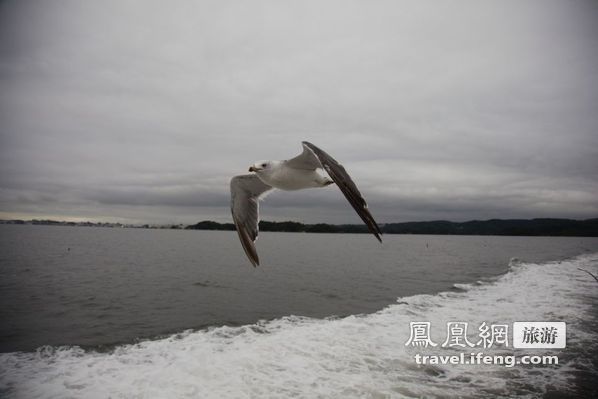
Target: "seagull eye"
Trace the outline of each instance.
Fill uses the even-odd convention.
[[[267,165],[266,163],[263,163],[261,166],[265,168]]]

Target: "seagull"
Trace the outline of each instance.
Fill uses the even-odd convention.
[[[368,209],[367,204],[357,187],[342,165],[324,151],[307,141],[302,141],[303,152],[294,158],[288,160],[274,161],[259,161],[248,168],[252,174],[239,175],[232,178],[230,183],[231,197],[231,210],[234,223],[244,250],[254,268],[259,265],[259,259],[255,245],[258,236],[259,214],[259,200],[274,189],[289,191],[325,187],[335,183],[375,237],[382,243],[381,231]],[[329,177],[324,176],[318,172],[321,169],[325,170]]]

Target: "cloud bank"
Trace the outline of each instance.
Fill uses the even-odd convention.
[[[328,151],[346,166],[367,198],[374,215],[380,222],[443,219],[562,217],[581,218],[598,217],[598,58],[597,35],[598,5],[591,1],[499,1],[443,3],[428,1],[187,2],[177,3],[129,1],[85,2],[5,1],[0,4],[0,217],[81,219],[160,223],[192,223],[204,219],[230,222],[228,182],[233,175],[244,173],[256,159],[288,159],[300,152],[300,141],[309,140]],[[357,224],[358,218],[333,186],[326,190],[272,194],[263,207],[263,219]]]

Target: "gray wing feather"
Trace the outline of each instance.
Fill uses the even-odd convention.
[[[254,267],[259,265],[259,258],[254,243],[258,236],[259,214],[259,199],[263,194],[272,189],[272,187],[264,183],[254,174],[236,176],[232,178],[230,183],[231,197],[231,209],[233,220],[241,242],[246,254]]]
[[[336,184],[357,213],[364,222],[372,234],[382,243],[381,236],[382,232],[368,209],[367,204],[357,187],[343,166],[327,153],[311,143],[305,141],[302,142],[304,149],[303,153],[299,156],[288,161],[306,165],[309,161],[310,157],[307,152],[311,153],[311,158],[315,158],[320,166],[317,166],[324,169]]]

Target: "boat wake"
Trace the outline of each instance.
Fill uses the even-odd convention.
[[[209,328],[201,331],[186,331],[166,338],[119,346],[107,353],[73,347],[43,347],[32,353],[18,352],[0,354],[0,396],[36,398],[177,397],[301,397],[423,397],[537,396],[549,393],[584,396],[598,377],[598,371],[592,361],[597,358],[598,346],[595,334],[597,328],[598,284],[582,268],[595,273],[598,269],[598,253],[558,262],[536,264],[513,260],[507,273],[490,281],[456,285],[454,290],[433,295],[419,295],[399,298],[398,302],[376,313],[332,319],[316,319],[292,316],[245,326]],[[447,321],[467,322],[473,335],[482,322],[508,324],[516,321],[563,321],[567,323],[567,348],[558,350],[536,350],[535,354],[557,354],[560,364],[506,367],[502,365],[417,365],[413,357],[424,349],[405,345],[410,335],[410,322],[430,321],[431,340],[440,344],[445,338]],[[442,355],[455,353],[455,349],[436,346],[432,352]],[[529,353],[509,347],[496,352],[519,355]]]

